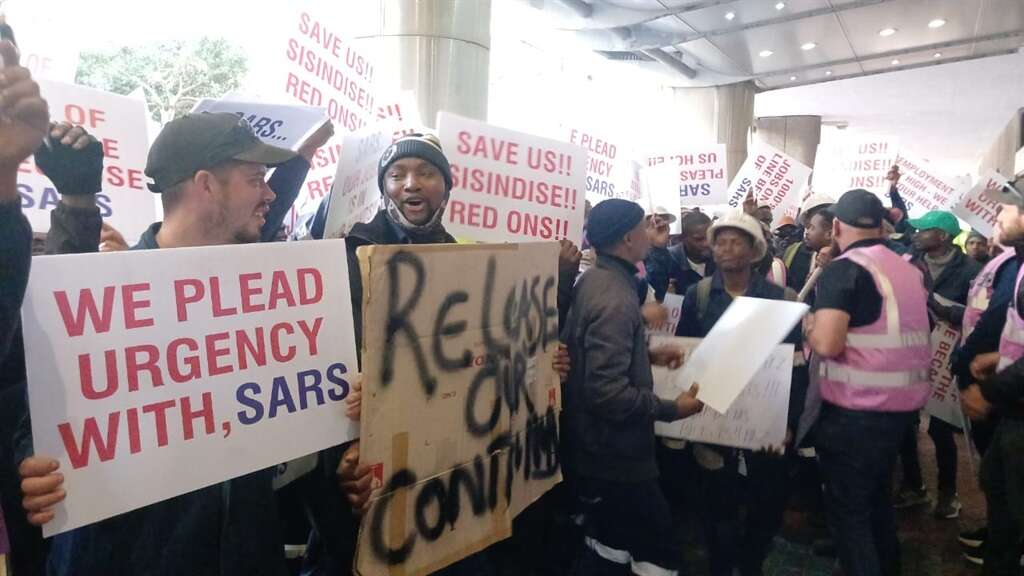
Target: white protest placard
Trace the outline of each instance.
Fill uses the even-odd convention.
[[[692,207],[723,204],[727,202],[728,181],[727,176],[727,153],[725,144],[710,144],[705,146],[689,149],[671,154],[649,156],[647,162],[648,168],[665,167],[665,171],[659,170],[651,172],[660,176],[650,181],[653,185],[677,188],[680,199],[682,207]]]
[[[929,379],[931,383],[931,390],[926,407],[928,414],[957,427],[963,427],[963,421],[959,393],[951,370],[950,357],[960,340],[961,332],[946,322],[939,321],[932,332],[931,339],[932,356],[929,368]]]
[[[725,414],[766,360],[800,320],[809,308],[806,304],[746,297],[739,297],[734,300],[687,360],[685,366],[673,376],[673,385],[682,390],[688,390],[694,382],[701,384],[697,398],[720,414]]]
[[[233,113],[246,120],[258,137],[267,144],[297,151],[300,145],[319,128],[329,121],[325,109],[308,106],[275,104],[251,101],[245,101],[231,98],[218,100],[210,99],[201,99],[192,110],[191,113],[212,112]]]
[[[748,194],[752,193],[758,205],[766,204],[771,207],[773,218],[776,222],[787,214],[791,216],[795,215],[802,192],[806,185],[812,169],[783,152],[758,139],[754,144],[746,160],[733,180],[728,190],[728,205],[733,208],[740,208]]]
[[[958,179],[942,173],[927,161],[916,157],[905,150],[901,150],[896,162],[900,169],[901,175],[897,187],[900,194],[905,201],[911,217],[916,218],[931,210],[951,210],[958,202],[965,191]]]
[[[682,307],[684,296],[676,294],[666,293],[662,304],[666,309],[668,313],[668,319],[664,322],[654,327],[651,331],[656,334],[668,336],[674,336],[681,317]]]
[[[22,314],[34,451],[58,459],[68,498],[56,507],[56,518],[43,529],[47,537],[348,441],[357,434],[357,425],[345,416],[345,401],[357,368],[344,240],[331,240],[314,243],[280,243],[41,257],[34,260]]]
[[[622,146],[607,136],[596,133],[592,129],[575,126],[562,128],[568,133],[568,142],[584,149],[587,153],[586,168],[586,199],[595,204],[609,198],[620,198],[636,201],[639,190],[633,190],[633,163],[627,146]]]
[[[991,190],[998,190],[1010,181],[994,170],[986,174],[966,193],[952,210],[954,214],[964,220],[973,228],[985,236],[991,238],[994,234],[997,215],[1000,203],[988,196],[987,192]]]
[[[139,100],[81,86],[43,80],[39,80],[41,94],[48,101],[51,117],[54,122],[66,121],[83,127],[103,145],[104,152],[102,188],[96,199],[101,218],[120,231],[129,245],[134,244],[145,230],[156,218],[154,195],[147,189],[144,171],[149,145],[146,124],[145,102]],[[45,177],[34,163],[34,158],[28,158],[18,168],[18,187],[23,211],[28,218],[35,232],[48,232],[50,225],[50,211],[57,206],[60,196],[51,181]]]
[[[881,135],[876,136],[863,135],[850,137],[841,137],[819,143],[816,153],[813,186],[816,191],[837,198],[847,191],[854,189],[865,189],[885,199],[889,190],[889,181],[885,179],[888,171],[896,162],[899,147],[897,138]]]
[[[670,234],[681,234],[681,217],[682,206],[679,195],[674,184],[675,178],[674,170],[663,166],[651,168],[645,168],[642,172],[642,180],[645,191],[644,198],[649,202],[649,206],[643,206],[648,214],[670,214],[676,216],[675,221],[670,224]]]
[[[438,115],[439,138],[451,164],[453,187],[445,215],[445,227],[454,237],[483,242],[517,242],[567,239],[581,246],[586,182],[586,152],[578,146],[515,131],[441,111]]]
[[[775,347],[750,382],[723,415],[709,409],[679,421],[655,423],[655,433],[660,436],[755,450],[770,446],[783,446],[786,436],[794,351],[793,344],[783,344]],[[661,398],[673,400],[686,390],[673,385],[673,372],[664,367],[652,367],[655,393]],[[668,344],[677,346],[685,350],[688,356],[701,343],[699,338],[672,338],[652,337],[652,346]],[[701,389],[715,385],[709,382],[701,385]]]
[[[405,128],[420,125],[415,103],[409,94],[381,95],[375,85],[375,66],[371,57],[355,47],[326,14],[315,13],[298,4],[289,8],[281,29],[283,33],[274,42],[280,42],[280,60],[271,68],[275,71],[271,91],[308,106],[326,109],[328,117],[335,123],[337,134],[316,153],[306,180],[304,192],[297,201],[297,212],[301,213],[330,193],[340,156],[343,134],[360,130],[377,121],[387,119]]]
[[[324,233],[324,238],[337,238],[346,235],[356,223],[367,222],[372,219],[380,208],[381,194],[378,183],[378,166],[380,157],[393,142],[394,127],[390,124],[383,122],[359,131],[344,135],[338,170],[331,193]]]

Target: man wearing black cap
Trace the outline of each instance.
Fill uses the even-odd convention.
[[[122,574],[277,575],[286,573],[279,523],[272,483],[273,467],[201,489],[56,536],[52,538],[48,573],[57,575],[98,574]],[[165,221],[153,224],[144,234],[135,249],[148,249],[258,242],[265,235],[272,237],[280,221],[268,232],[270,206],[276,195],[265,182],[267,166],[292,160],[297,153],[263,144],[245,121],[233,114],[187,115],[168,124],[151,146],[145,174],[154,180],[151,189],[162,194]],[[41,525],[54,517],[50,508],[65,497],[56,460],[42,455],[23,459],[20,468],[26,508],[34,522]],[[304,162],[303,179],[309,162]],[[283,207],[280,219],[290,205]]]
[[[678,551],[674,548],[671,513],[657,481],[654,422],[677,420],[699,412],[703,405],[696,399],[696,387],[672,400],[659,399],[654,393],[650,364],[679,364],[682,359],[679,349],[647,350],[646,331],[636,292],[636,265],[645,258],[650,246],[642,207],[622,199],[608,199],[592,208],[587,237],[598,253],[596,265],[585,272],[575,286],[572,306],[561,335],[569,348],[571,371],[565,390],[564,414],[566,426],[562,454],[566,478],[577,484],[584,511],[586,537],[583,554],[575,572],[580,575],[623,573],[646,574],[675,574],[678,569]]]
[[[845,575],[852,576],[900,573],[899,548],[889,486],[900,443],[929,394],[930,331],[922,272],[885,247],[882,235],[883,206],[876,196],[864,190],[852,190],[843,195],[834,207],[833,237],[841,252],[819,277],[814,313],[804,319],[805,338],[819,360],[819,369],[813,374],[823,401],[815,439],[825,485],[829,516]]]

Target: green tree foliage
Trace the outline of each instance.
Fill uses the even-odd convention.
[[[154,119],[162,125],[189,111],[198,99],[206,97],[219,97],[238,88],[247,71],[247,59],[245,53],[238,47],[221,38],[204,38],[194,41],[170,41],[139,47],[123,47],[113,50],[82,53],[76,76],[76,83],[112,92],[126,95],[138,89],[142,89]]]

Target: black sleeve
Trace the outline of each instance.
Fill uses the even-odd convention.
[[[0,358],[5,358],[10,351],[15,334],[20,328],[20,312],[27,285],[31,260],[32,231],[28,221],[22,212],[19,198],[12,202],[0,203]]]
[[[837,309],[846,312],[852,317],[856,310],[856,282],[859,266],[846,259],[833,261],[822,272],[818,279],[816,286],[817,291],[815,305],[815,310],[828,309]]]
[[[570,308],[573,300],[573,290],[578,271],[561,271],[560,269],[559,273],[557,289],[557,302],[559,318],[559,327],[564,326]]]
[[[267,214],[265,223],[261,232],[261,242],[273,241],[291,208],[297,199],[310,168],[309,164],[304,157],[298,156],[278,166],[277,166],[267,183],[276,196]]]
[[[102,223],[99,208],[94,205],[88,208],[72,207],[61,201],[50,213],[51,226],[46,239],[46,254],[69,254],[92,253],[98,252],[99,248]]]
[[[986,400],[997,406],[1015,405],[1024,399],[1024,358],[1020,358],[1012,364],[989,379],[981,383],[981,391]]]
[[[663,302],[668,287],[670,268],[668,264],[672,260],[667,249],[661,248],[652,248],[644,262],[647,280],[655,292],[655,297],[658,302]]]
[[[677,337],[703,337],[702,328],[698,316],[696,291],[697,293],[697,283],[687,289],[683,302],[681,310],[680,320],[677,325],[676,334]]]

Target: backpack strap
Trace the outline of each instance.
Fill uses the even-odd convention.
[[[801,247],[803,246],[803,242],[796,242],[785,249],[783,260],[788,270],[792,265],[794,260]]]
[[[702,322],[707,313],[709,306],[712,283],[712,277],[706,277],[699,281],[696,288],[697,312],[699,321]]]

